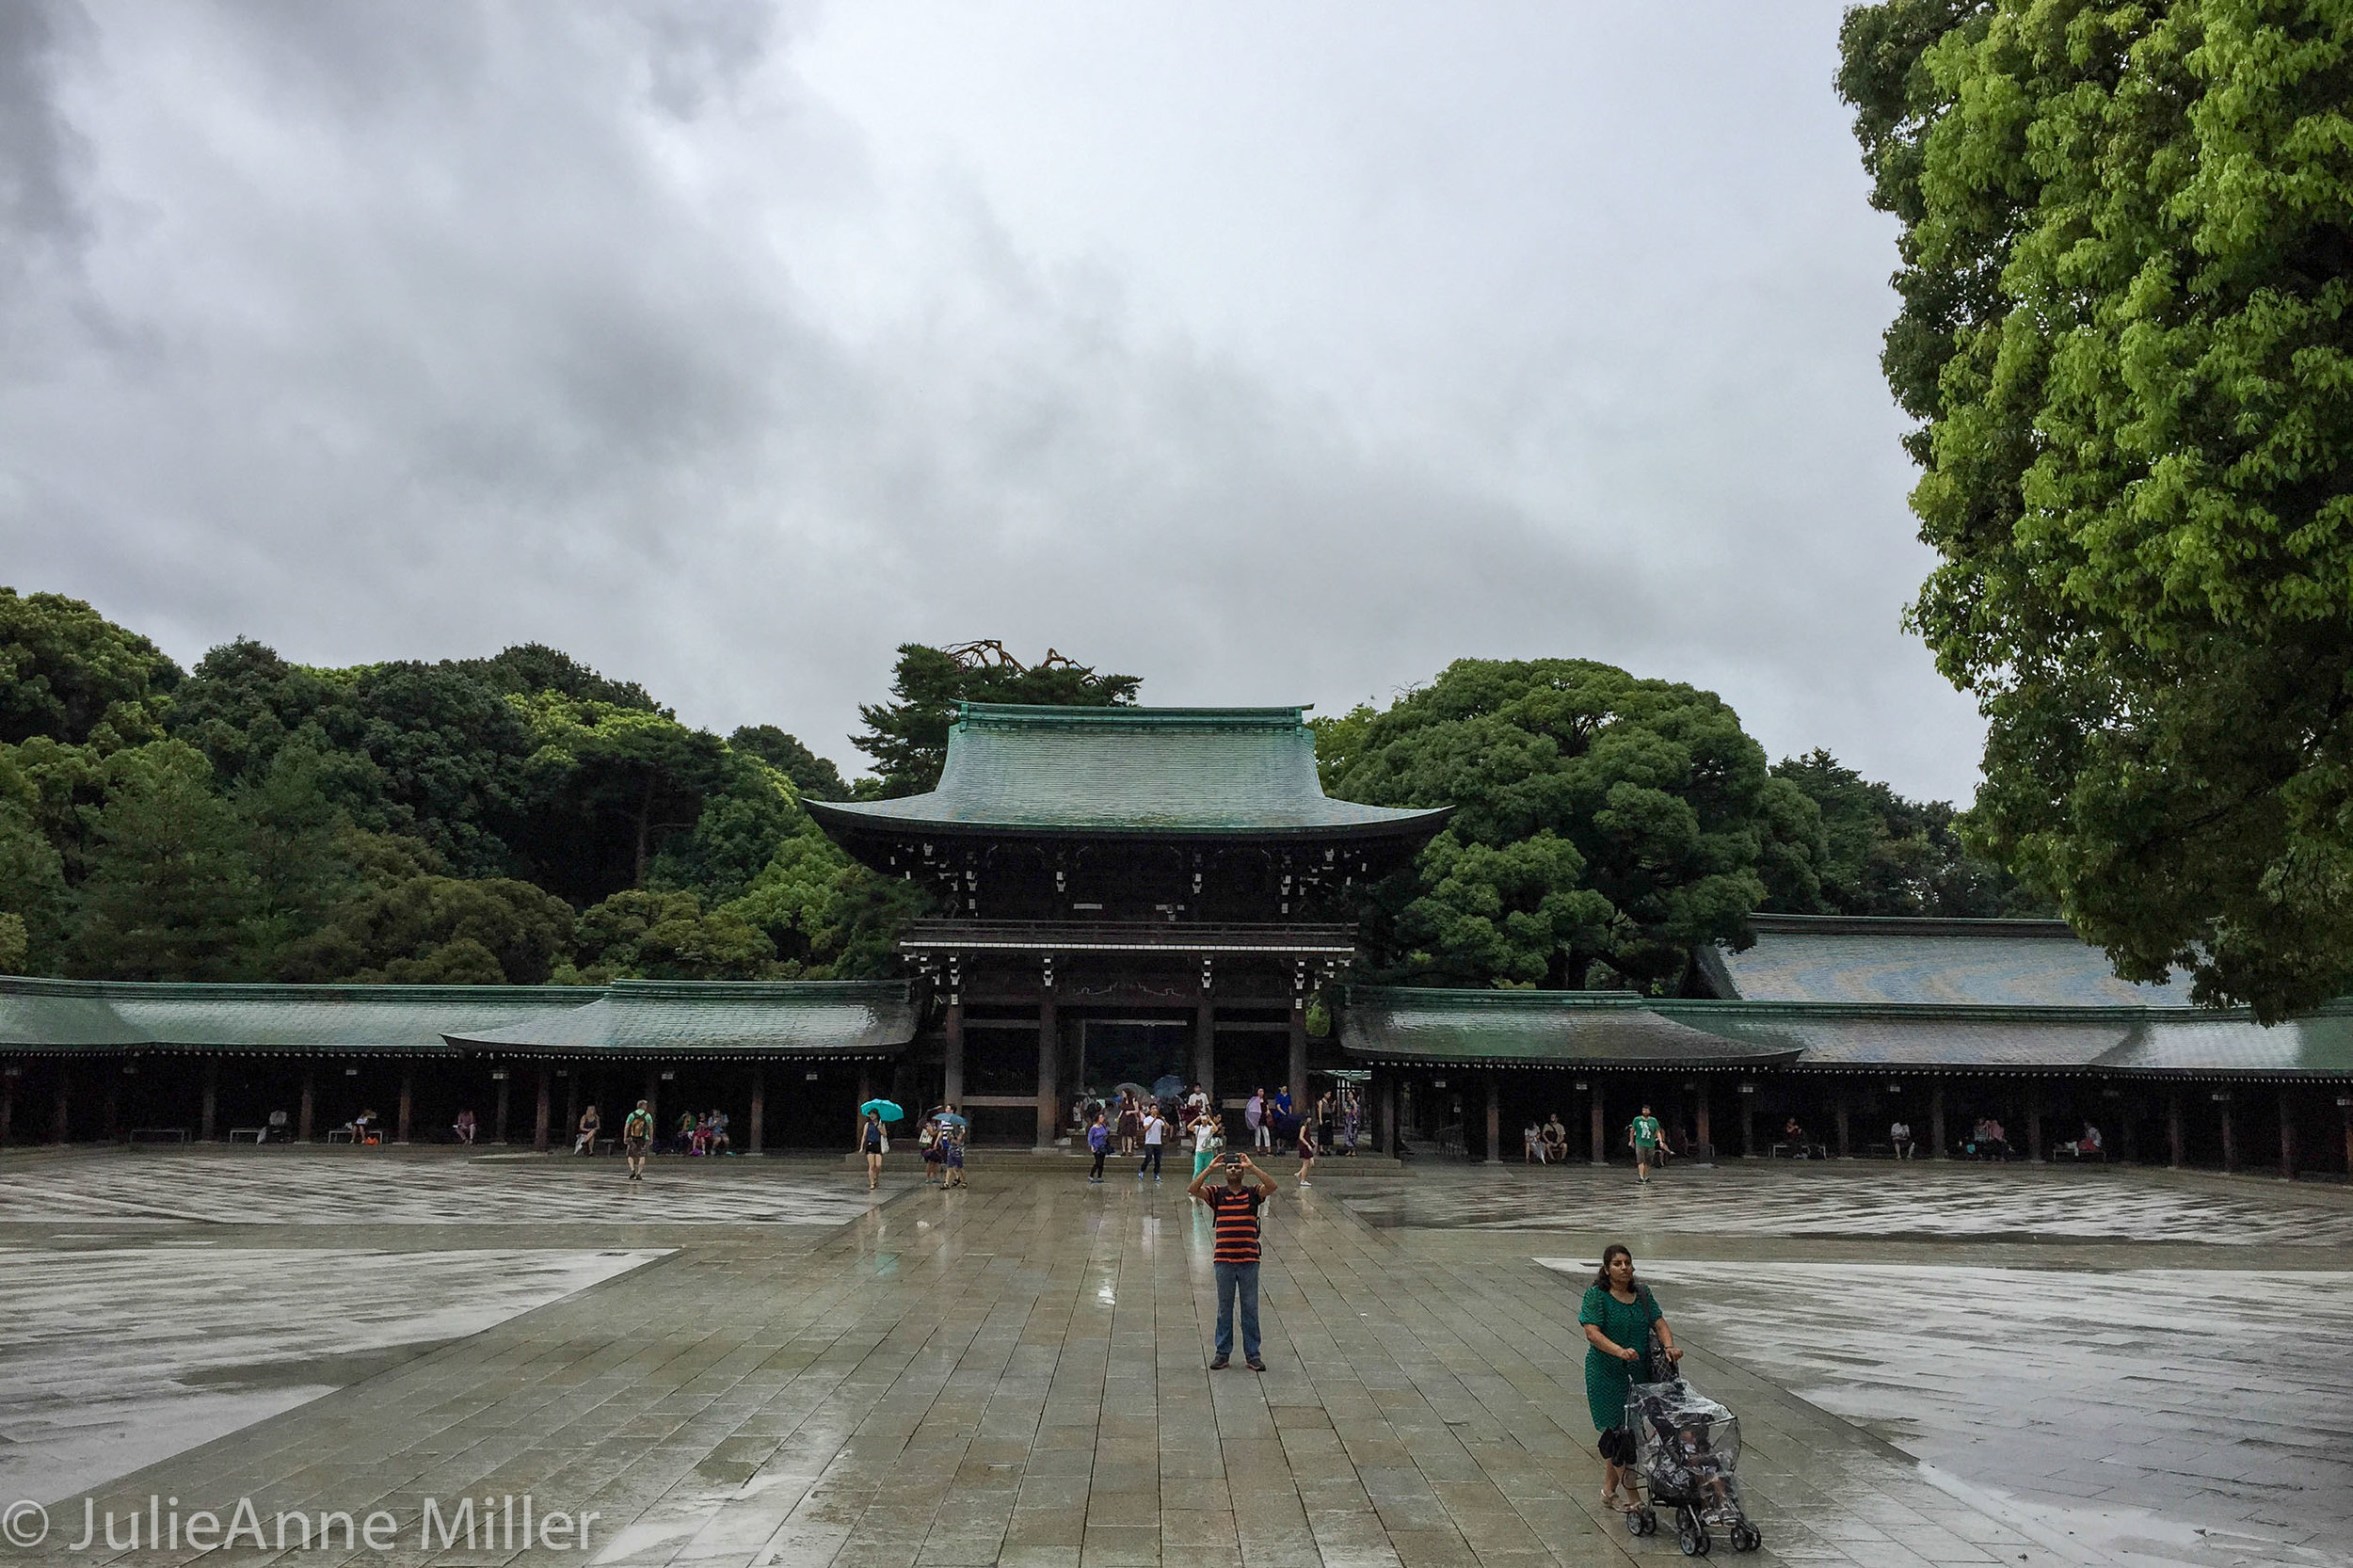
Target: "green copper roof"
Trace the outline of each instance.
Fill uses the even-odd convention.
[[[57,1052],[212,1051],[308,1055],[455,1055],[469,1049],[502,1054],[630,1053],[654,1055],[887,1054],[913,1038],[917,1019],[905,983],[618,983],[607,987],[191,984],[81,982],[0,977],[0,1051]]]
[[[1719,951],[1734,994],[1746,1000],[1925,1004],[2189,1008],[2189,984],[2140,984],[2120,980],[2106,955],[2057,921],[1757,915],[1752,920],[1757,940],[1744,952]]]
[[[1399,809],[1336,801],[1324,796],[1316,772],[1314,739],[1300,708],[1225,709],[1079,708],[964,704],[952,731],[939,787],[927,794],[867,803],[804,803],[823,825],[850,831],[1055,833],[1289,837],[1425,837],[1440,827],[1449,809]]]
[[[913,1038],[919,1021],[909,984],[903,983],[695,983],[616,982],[600,1000],[584,1007],[479,1032],[449,1034],[452,1044],[497,1053],[573,1056],[632,1054],[736,1056],[790,1055],[878,1056],[895,1053]]]
[[[1799,1048],[1739,1041],[1689,1027],[1658,1015],[1631,994],[1353,987],[1341,1021],[1341,1044],[1352,1055],[1373,1062],[1447,1064],[1686,1068],[1769,1066],[1792,1060]]]

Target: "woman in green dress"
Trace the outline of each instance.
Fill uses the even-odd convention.
[[[1655,1331],[1671,1364],[1681,1359],[1672,1331],[1648,1288],[1636,1280],[1629,1249],[1615,1242],[1607,1248],[1593,1284],[1584,1292],[1578,1319],[1589,1343],[1584,1374],[1590,1411],[1597,1432],[1606,1433],[1622,1427],[1633,1375],[1649,1334]],[[1633,1507],[1632,1488],[1621,1498],[1624,1467],[1605,1444],[1605,1485],[1602,1497],[1604,1507]]]

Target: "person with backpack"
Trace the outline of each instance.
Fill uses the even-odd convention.
[[[642,1181],[645,1163],[654,1133],[654,1120],[648,1100],[641,1099],[625,1119],[622,1129],[624,1148],[628,1165],[628,1180]]]
[[[1646,1103],[1628,1128],[1628,1139],[1635,1152],[1639,1184],[1647,1185],[1650,1167],[1653,1163],[1663,1163],[1659,1154],[1673,1152],[1667,1148],[1661,1125],[1649,1107]]]
[[[1098,1108],[1095,1112],[1086,1133],[1087,1144],[1092,1155],[1092,1166],[1087,1181],[1098,1184],[1104,1181],[1104,1165],[1111,1140],[1110,1133],[1103,1112]]]

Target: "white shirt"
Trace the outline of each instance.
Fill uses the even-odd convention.
[[[1144,1123],[1144,1142],[1148,1144],[1160,1144],[1163,1141],[1163,1134],[1167,1125],[1157,1113],[1147,1112]]]
[[[1216,1145],[1217,1134],[1214,1125],[1204,1123],[1196,1126],[1194,1135],[1196,1152],[1205,1152]]]

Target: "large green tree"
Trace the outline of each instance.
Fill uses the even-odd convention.
[[[963,701],[1067,706],[1113,706],[1133,704],[1141,677],[1099,673],[1052,650],[1035,665],[1024,666],[994,641],[944,649],[911,644],[899,648],[889,702],[860,706],[865,730],[851,742],[873,760],[874,778],[861,781],[861,793],[888,798],[924,792],[935,788],[941,774],[956,704]]]
[[[162,700],[179,681],[181,671],[147,639],[107,621],[87,603],[50,592],[20,596],[13,588],[0,587],[0,742],[18,743],[37,735],[77,745],[97,740],[104,746],[139,744],[154,737]]]
[[[1990,850],[2057,898],[2064,914],[2135,980],[2187,967],[2201,1002],[2249,1001],[2267,1020],[2314,1004],[2353,984],[2353,0],[1888,0],[1848,14],[1840,75],[1880,206],[1901,220],[1900,314],[1887,334],[1884,369],[1901,405],[1921,422],[1908,444],[1926,471],[1912,498],[1924,538],[1943,558],[1912,612],[1945,672],[1977,696],[1989,722],[1984,787],[1972,817]]]
[[[211,789],[210,770],[199,753],[178,743],[160,742],[118,758],[119,776],[93,823],[90,872],[75,892],[71,965],[77,973],[98,979],[227,981],[246,976],[252,922],[264,911],[264,890],[250,864],[247,826],[232,807]]]
[[[1455,815],[1411,869],[1377,891],[1369,916],[1391,976],[1424,983],[1584,988],[1590,977],[1663,990],[1688,984],[1701,945],[1749,940],[1746,919],[1766,895],[1757,866],[1770,855],[1810,859],[1809,812],[1792,785],[1769,776],[1762,750],[1714,695],[1584,660],[1463,661],[1380,713],[1357,713],[1323,727],[1342,762],[1328,785],[1341,798],[1394,806],[1454,805]]]
[[[1961,813],[1950,803],[1913,801],[1840,763],[1827,750],[1774,763],[1771,772],[1796,788],[1819,816],[1822,841],[1803,869],[1814,886],[1787,882],[1777,868],[1760,867],[1769,895],[1763,908],[1776,912],[1837,914],[1846,916],[1977,918],[2047,916],[2051,912],[1999,865],[1971,852],[1963,840]]]
[[[519,984],[545,984],[569,949],[575,915],[564,901],[526,882],[505,878],[463,879],[424,875],[368,890],[340,905],[325,928],[283,959],[282,978],[298,981],[355,980],[362,983]]]

